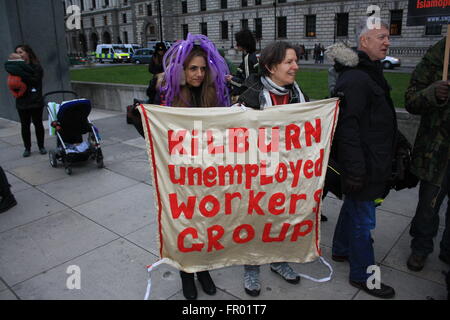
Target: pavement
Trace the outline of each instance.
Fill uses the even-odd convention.
[[[61,167],[51,168],[47,155],[39,155],[34,139],[31,158],[24,158],[19,123],[0,118],[0,164],[6,173],[19,205],[0,215],[0,300],[83,300],[144,299],[148,277],[146,266],[158,260],[155,212],[149,166],[144,141],[132,126],[126,124],[124,113],[94,109],[89,117],[101,131],[105,168],[99,170],[94,161],[73,167],[73,174],[69,177]],[[410,272],[406,266],[410,242],[409,227],[416,208],[418,188],[391,193],[377,212],[377,226],[373,234],[376,260],[381,269],[381,280],[396,289],[395,299],[408,300],[447,299],[447,293],[442,272],[450,268],[438,259],[438,244],[443,232],[445,204],[441,209],[441,219],[438,237],[435,241],[436,249],[421,272]],[[341,203],[330,195],[324,200],[323,212],[330,220],[321,224],[321,246],[324,258],[331,264],[334,272],[330,281],[319,284],[305,278],[297,285],[289,284],[270,271],[267,265],[261,268],[262,291],[260,297],[252,298],[246,294],[243,287],[243,266],[234,266],[211,271],[218,290],[215,296],[208,296],[199,289],[199,300],[367,300],[376,299],[348,284],[349,264],[331,261],[332,238]],[[152,273],[152,300],[183,300],[180,278],[176,269],[167,265],[160,265]],[[306,264],[291,264],[296,271],[319,278],[328,276],[329,272],[326,266],[318,261]],[[46,149],[55,147],[56,139],[46,134]]]

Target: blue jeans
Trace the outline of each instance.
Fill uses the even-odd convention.
[[[410,234],[413,238],[411,242],[411,248],[413,253],[418,255],[425,256],[433,252],[433,239],[437,234],[439,226],[439,210],[446,195],[450,198],[450,162],[448,163],[444,179],[440,187],[423,180],[420,181],[419,195],[419,199],[415,215],[411,223]],[[445,220],[445,227],[440,246],[440,254],[450,257],[450,200],[447,204],[447,208]]]
[[[350,280],[358,282],[365,282],[371,274],[367,274],[367,268],[375,263],[373,244],[370,231],[375,228],[376,223],[375,210],[375,206],[373,201],[358,201],[345,197],[339,216],[333,239],[332,255],[347,256],[350,264]]]

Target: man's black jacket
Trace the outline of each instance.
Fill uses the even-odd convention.
[[[366,53],[358,50],[359,62],[356,67],[343,67],[340,75],[336,84],[336,92],[343,93],[344,97],[341,107],[335,137],[335,144],[339,164],[343,172],[343,179],[351,179],[363,181],[363,188],[357,192],[349,192],[344,189],[344,193],[355,200],[368,201],[385,196],[388,190],[392,172],[392,159],[394,155],[397,128],[396,115],[390,95],[390,89],[383,75],[382,64],[378,61],[371,61]]]

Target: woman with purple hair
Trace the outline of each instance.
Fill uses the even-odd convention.
[[[163,83],[161,89],[162,105],[177,107],[225,107],[230,106],[229,95],[225,77],[229,72],[226,62],[214,45],[205,35],[194,35],[188,34],[187,39],[183,41],[178,42],[170,48],[164,57],[164,74]],[[186,299],[197,299],[197,291],[194,279],[194,274],[180,271],[182,283],[183,293]],[[208,271],[197,272],[197,277],[204,292],[209,295],[216,294],[216,287]]]
[[[213,43],[205,35],[194,35],[188,34],[187,39],[183,41],[179,41],[168,50],[164,57],[164,78],[161,90],[164,99],[163,104],[168,106],[181,107],[223,107],[230,106],[229,95],[225,77],[229,72],[226,62],[220,54]]]

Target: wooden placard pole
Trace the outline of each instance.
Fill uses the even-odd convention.
[[[450,45],[450,24],[448,25],[447,26],[447,34],[445,50],[444,63],[443,69],[443,73],[442,80],[446,81],[447,79],[448,81],[448,67],[449,63]]]

